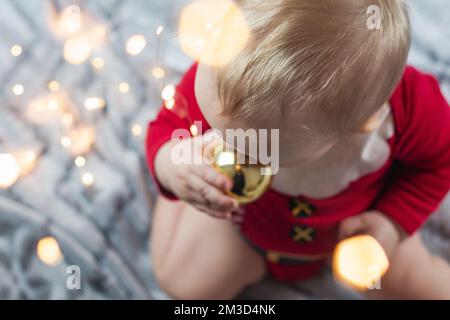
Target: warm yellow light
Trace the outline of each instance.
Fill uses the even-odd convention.
[[[72,64],[78,65],[84,63],[90,57],[92,53],[92,49],[91,44],[88,38],[82,35],[78,35],[71,38],[66,41],[64,45],[64,57],[66,61]]]
[[[87,125],[83,125],[76,128],[72,129],[69,133],[67,137],[70,143],[65,147],[69,149],[70,153],[74,156],[79,156],[88,153],[91,149],[95,139],[95,131],[93,127]]]
[[[60,86],[59,82],[58,82],[54,80],[48,83],[48,87],[51,92],[56,92],[60,90]]]
[[[104,68],[105,64],[105,63],[104,59],[100,58],[96,57],[98,58],[95,58],[91,59],[91,64],[94,68],[99,70]]]
[[[192,136],[197,136],[199,132],[198,127],[194,124],[192,124],[190,128],[190,133],[191,131]]]
[[[52,26],[52,30],[61,38],[66,38],[80,31],[82,27],[83,23],[83,16],[80,7],[75,5],[71,5],[65,8],[64,8],[60,15],[56,19]]]
[[[12,91],[14,95],[19,96],[23,95],[24,91],[24,87],[20,84],[17,84],[13,86]]]
[[[121,82],[118,87],[120,92],[124,94],[129,92],[130,88],[130,85],[129,84],[125,82]]]
[[[10,187],[17,181],[20,176],[20,168],[16,159],[10,154],[0,154],[0,189],[6,189]]]
[[[139,136],[141,135],[143,130],[142,131],[142,127],[138,124],[134,124],[132,127],[132,132],[134,136]]]
[[[61,140],[61,145],[65,148],[69,148],[71,146],[72,142],[71,138],[67,136],[64,136]]]
[[[140,34],[132,36],[128,39],[126,45],[126,49],[127,53],[133,56],[137,56],[138,55],[143,51],[147,44],[147,42],[145,36],[144,36]]]
[[[167,85],[162,91],[161,95],[162,99],[166,101],[174,98],[176,93],[176,89],[175,86],[171,85]]]
[[[12,46],[10,51],[13,56],[16,57],[20,56],[22,53],[22,47],[19,45],[14,45]]]
[[[24,176],[28,174],[35,168],[37,156],[35,152],[31,150],[26,150],[28,151],[18,151],[13,153],[19,167],[21,176]]]
[[[51,93],[40,96],[34,98],[30,103],[25,113],[28,120],[34,123],[40,124],[45,123],[52,120],[58,120],[64,106],[68,104],[67,97],[63,95],[56,93]]]
[[[37,244],[37,255],[40,260],[44,263],[49,266],[54,267],[61,263],[63,256],[58,243],[53,237],[46,237],[39,240]]]
[[[80,156],[78,156],[75,160],[75,162],[74,160],[76,166],[79,167],[84,167],[86,164],[86,159],[84,157]]]
[[[333,257],[333,273],[337,279],[347,284],[351,287],[357,290],[367,290],[385,274],[389,266],[389,261],[382,247],[373,237],[366,235],[360,235],[341,241],[336,248]]]
[[[217,160],[217,165],[219,166],[223,166],[234,165],[235,163],[235,154],[232,152],[224,151],[219,154]]]
[[[84,105],[86,109],[90,111],[93,110],[104,108],[106,106],[106,102],[104,99],[96,97],[91,97],[86,99]]]
[[[194,59],[206,64],[219,67],[225,65],[238,55],[247,43],[250,35],[248,26],[244,15],[238,7],[232,0],[199,0],[188,5],[183,9],[180,20],[179,37],[181,47],[184,52]]]
[[[65,113],[64,115],[63,113],[62,120],[61,118],[63,124],[67,127],[68,127],[72,125],[74,121],[74,119],[73,115],[69,113]]]
[[[175,104],[175,99],[169,99],[171,100],[166,100],[164,103],[165,107],[169,110],[172,110],[174,108]]]
[[[89,173],[85,173],[81,176],[81,180],[83,184],[84,185],[88,187],[93,185],[95,181],[93,174]]]
[[[154,78],[159,79],[161,79],[165,77],[166,73],[164,69],[160,67],[154,67],[152,70],[152,74]]]
[[[48,107],[50,111],[57,111],[59,108],[60,107],[59,102],[57,99],[50,99],[48,103]]]

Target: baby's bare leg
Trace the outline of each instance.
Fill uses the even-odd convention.
[[[425,247],[418,233],[402,242],[391,260],[391,265],[389,270],[386,275],[382,278],[381,283],[382,290],[372,290],[367,292],[368,297],[372,298],[387,299],[450,299],[450,265],[443,259],[437,256],[433,256]]]
[[[263,259],[248,246],[239,236],[229,221],[220,220],[212,218],[181,202],[171,202],[160,197],[156,206],[153,221],[151,240],[151,254],[155,275],[161,286],[165,290],[173,297],[179,299],[231,299],[247,286],[260,280],[265,275],[265,267]]]

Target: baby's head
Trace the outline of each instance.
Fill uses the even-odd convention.
[[[367,125],[387,101],[402,76],[410,46],[410,29],[405,0],[273,0],[269,1],[251,0],[237,0],[236,3],[246,17],[251,36],[246,45],[234,59],[224,66],[213,70],[204,66],[198,75],[209,73],[213,77],[216,96],[210,98],[215,99],[218,109],[211,108],[211,101],[203,100],[203,104],[209,103],[208,108],[202,108],[211,124],[221,129],[227,127],[280,129],[281,161],[287,163],[300,158],[323,153],[336,139],[366,130]],[[204,81],[200,78],[197,82],[197,89]]]

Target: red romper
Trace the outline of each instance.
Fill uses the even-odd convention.
[[[389,158],[379,170],[359,178],[350,184],[346,189],[331,197],[319,200],[301,195],[291,197],[269,189],[259,200],[246,206],[246,214],[240,230],[245,239],[258,248],[277,252],[288,253],[304,256],[306,262],[299,264],[287,264],[276,262],[268,256],[266,260],[268,270],[273,277],[283,281],[297,281],[314,275],[324,264],[337,242],[337,229],[340,221],[348,217],[360,214],[369,210],[380,211],[398,223],[409,234],[413,234],[437,207],[450,189],[450,108],[442,94],[436,80],[431,76],[423,74],[411,67],[407,67],[401,80],[390,100],[391,112],[396,130],[388,141],[390,149]],[[195,63],[186,74],[177,88],[176,105],[182,105],[182,109],[176,107],[171,110],[163,107],[155,120],[150,123],[148,132],[146,149],[149,168],[162,194],[171,200],[178,200],[175,196],[162,189],[155,176],[154,159],[159,148],[171,139],[172,132],[179,128],[189,129],[195,121],[202,121],[202,134],[210,128],[199,108],[194,92],[194,87],[197,65]]]

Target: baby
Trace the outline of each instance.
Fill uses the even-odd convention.
[[[357,234],[370,234],[381,244],[390,260],[390,268],[381,281],[381,290],[368,290],[367,295],[372,298],[425,298],[450,299],[450,267],[441,259],[430,254],[425,248],[417,231],[437,207],[450,189],[450,109],[434,78],[405,65],[410,46],[410,26],[405,1],[399,0],[240,0],[235,2],[245,16],[250,30],[250,38],[237,56],[224,66],[212,67],[200,62],[193,65],[178,86],[175,105],[161,110],[156,120],[150,124],[147,143],[148,165],[162,194],[155,208],[151,244],[152,261],[155,274],[162,287],[176,299],[229,299],[237,296],[243,289],[269,275],[283,282],[299,281],[316,275],[326,263],[338,241]],[[171,161],[174,148],[201,139],[201,134],[211,128],[224,132],[228,129],[279,129],[279,172],[274,176],[270,189],[256,202],[241,207],[227,192],[233,183],[206,163],[175,163]],[[376,28],[369,28],[367,11],[372,4],[379,8],[381,20]],[[193,137],[180,141],[171,139],[174,130],[191,129]],[[202,141],[194,151],[200,155],[207,144]],[[192,123],[201,123],[201,132],[192,129]]]

